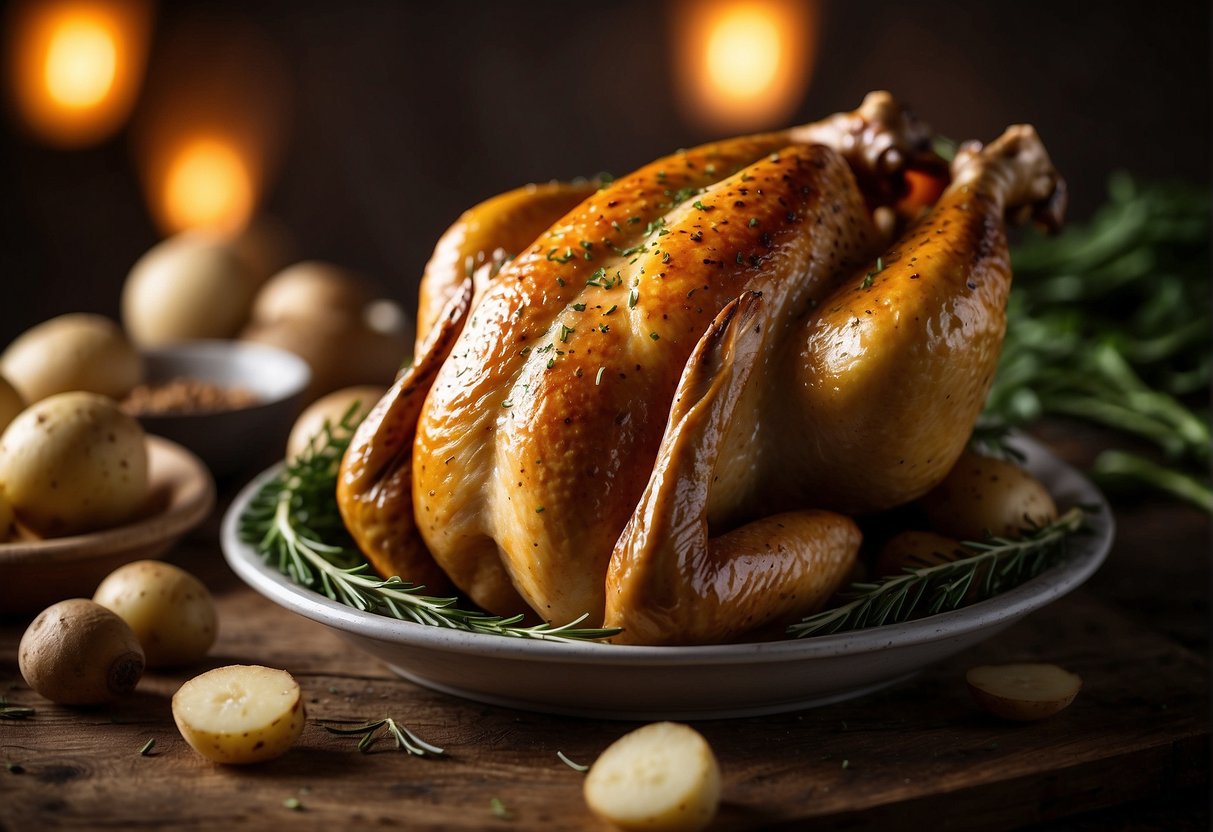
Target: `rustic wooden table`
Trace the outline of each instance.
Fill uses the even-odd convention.
[[[1087,586],[975,649],[882,692],[853,701],[787,715],[696,724],[717,751],[723,771],[725,798],[716,828],[1011,829],[1209,829],[1209,521],[1199,512],[1159,501],[1117,503],[1118,537],[1107,564]],[[216,767],[193,753],[179,736],[170,713],[170,695],[194,672],[148,673],[133,697],[112,706],[80,710],[53,705],[27,689],[17,670],[16,651],[25,621],[0,621],[0,691],[13,703],[36,707],[33,718],[0,722],[0,830],[181,828],[238,830],[274,827],[341,829],[376,825],[454,829],[599,829],[580,796],[582,775],[558,760],[557,751],[587,764],[629,725],[553,717],[466,702],[405,682],[322,627],[284,611],[238,582],[218,552],[218,512],[168,558],[195,572],[214,590],[220,610],[221,632],[207,666],[253,662],[289,669],[303,685],[310,718],[298,746],[280,760],[250,768]],[[973,664],[1013,660],[1052,660],[1082,675],[1085,688],[1070,709],[1040,724],[1006,724],[985,716],[968,698],[962,675]],[[363,755],[352,738],[330,735],[316,722],[376,719],[389,714],[448,752],[442,757],[411,757],[382,742]],[[1091,448],[1067,443],[1060,433],[1051,438],[1064,456],[1081,461]],[[139,750],[152,738],[155,748],[145,757]]]

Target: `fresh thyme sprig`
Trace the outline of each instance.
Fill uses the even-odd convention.
[[[851,601],[806,618],[788,628],[788,633],[796,638],[855,630],[903,622],[918,617],[954,610],[971,603],[992,597],[1037,576],[1064,555],[1068,539],[1083,526],[1084,509],[1075,507],[1049,524],[1030,531],[1018,540],[994,536],[984,542],[963,541],[962,547],[977,553],[969,557],[929,566],[908,568],[905,574],[884,578],[874,583],[852,584]],[[956,557],[951,553],[939,553],[946,557]]]
[[[398,723],[391,716],[358,726],[344,727],[329,725],[322,725],[327,732],[339,735],[361,735],[357,750],[367,754],[376,741],[386,735],[393,737],[397,748],[415,756],[442,755],[445,750],[421,739],[411,731]]]
[[[374,574],[343,525],[334,499],[339,463],[357,425],[357,407],[352,407],[335,427],[327,423],[306,450],[257,491],[239,520],[239,536],[279,571],[298,584],[314,590],[335,601],[363,611],[374,612],[417,623],[466,631],[550,641],[580,641],[606,638],[618,633],[618,629],[577,627],[588,615],[556,627],[547,623],[520,627],[523,616],[502,617],[457,606],[459,598],[424,596],[424,588],[393,577],[383,579]]]

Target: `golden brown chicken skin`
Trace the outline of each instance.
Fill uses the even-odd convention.
[[[474,284],[474,303],[506,262],[527,247],[544,231],[574,207],[597,190],[597,183],[588,181],[529,184],[492,197],[463,212],[438,241],[425,269],[419,291],[416,353],[421,354],[427,337],[438,322],[444,308],[466,279],[471,278]]]
[[[1043,221],[1059,223],[1065,192],[1033,129],[1019,125],[985,149],[968,148],[955,159],[955,179],[931,212],[882,255],[811,306],[789,331],[772,336],[758,325],[766,296],[750,292],[720,314],[687,364],[648,486],[613,552],[607,579],[606,625],[624,628],[619,640],[637,643],[692,643],[727,640],[756,627],[789,621],[822,604],[848,574],[860,536],[843,514],[887,509],[921,496],[946,476],[966,444],[992,378],[1005,326],[1004,308],[1011,275],[1003,221],[1008,211],[1040,206]],[[727,471],[743,471],[738,501],[744,515],[723,534],[714,530],[719,492]]]
[[[472,281],[431,280],[444,305],[415,363],[358,431],[343,464],[338,497],[347,525],[378,569],[415,581],[447,578],[480,605],[497,613],[533,612],[558,623],[581,616],[623,628],[619,641],[656,644],[722,641],[803,615],[824,603],[852,570],[861,538],[853,520],[830,509],[856,510],[851,496],[867,475],[851,470],[845,453],[803,450],[849,439],[846,422],[890,420],[869,451],[880,460],[909,457],[922,433],[895,428],[910,407],[876,394],[907,365],[880,355],[924,340],[897,334],[911,319],[959,320],[961,329],[980,331],[978,356],[960,361],[961,372],[918,370],[916,396],[958,398],[986,380],[988,354],[1001,338],[1001,289],[994,285],[978,304],[963,298],[971,280],[932,279],[921,297],[912,288],[880,293],[890,308],[865,336],[869,354],[855,378],[865,392],[847,398],[845,373],[831,380],[828,368],[845,365],[852,308],[883,274],[890,281],[921,227],[890,249],[872,221],[872,208],[902,195],[904,166],[922,164],[927,134],[884,94],[873,94],[859,110],[792,130],[717,143],[668,156],[591,194],[500,269],[472,302]],[[930,238],[942,273],[967,268],[982,286],[1005,265],[1005,240],[972,228],[1000,228],[1007,210],[1047,199],[1057,179],[1040,148],[1034,175],[1023,159],[1000,166],[981,153],[956,178],[985,195],[957,209],[952,188]],[[876,501],[911,499],[953,450],[947,442],[920,477],[889,485]],[[928,329],[926,360],[956,357]],[[967,407],[947,425],[967,433],[976,412]],[[953,215],[964,210],[980,214],[976,226]],[[974,314],[945,311],[972,305]]]
[[[414,449],[414,507],[421,535],[443,571],[478,603],[500,613],[533,609],[546,619],[565,620],[586,613],[596,620],[604,610],[604,578],[613,548],[653,470],[676,384],[693,349],[721,308],[747,290],[764,291],[767,326],[781,328],[873,251],[877,241],[864,198],[844,157],[823,144],[798,144],[790,131],[712,144],[666,157],[616,181],[584,202],[509,264],[475,307],[421,412]],[[859,164],[885,164],[884,152],[898,144],[872,123],[847,115],[814,127],[819,138],[833,137]],[[730,483],[715,492],[724,504],[748,496],[744,483]],[[881,117],[900,127],[900,114],[879,98]],[[880,139],[879,154],[860,139]]]

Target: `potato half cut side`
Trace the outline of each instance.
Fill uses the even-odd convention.
[[[700,734],[686,725],[667,722],[648,724],[624,736],[607,748],[592,766],[585,779],[584,792],[588,806],[600,818],[623,830],[700,830],[709,824],[718,809],[721,789],[719,767],[710,746]]]
[[[966,679],[971,694],[984,709],[1001,718],[1019,721],[1032,721],[1052,716],[1067,707],[1075,698],[1082,686],[1081,678],[1054,664],[1044,663],[1023,663],[974,667],[967,672]]]
[[[215,762],[229,764],[244,764],[260,762],[280,756],[290,748],[301,734],[305,719],[305,711],[299,685],[288,672],[255,665],[233,665],[208,671],[186,682],[173,697],[172,708],[175,721],[183,737],[198,753]]]

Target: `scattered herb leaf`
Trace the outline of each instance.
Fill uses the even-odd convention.
[[[557,755],[560,760],[568,766],[578,772],[585,772],[589,770],[590,766],[577,763],[573,761],[561,751],[557,751]]]

